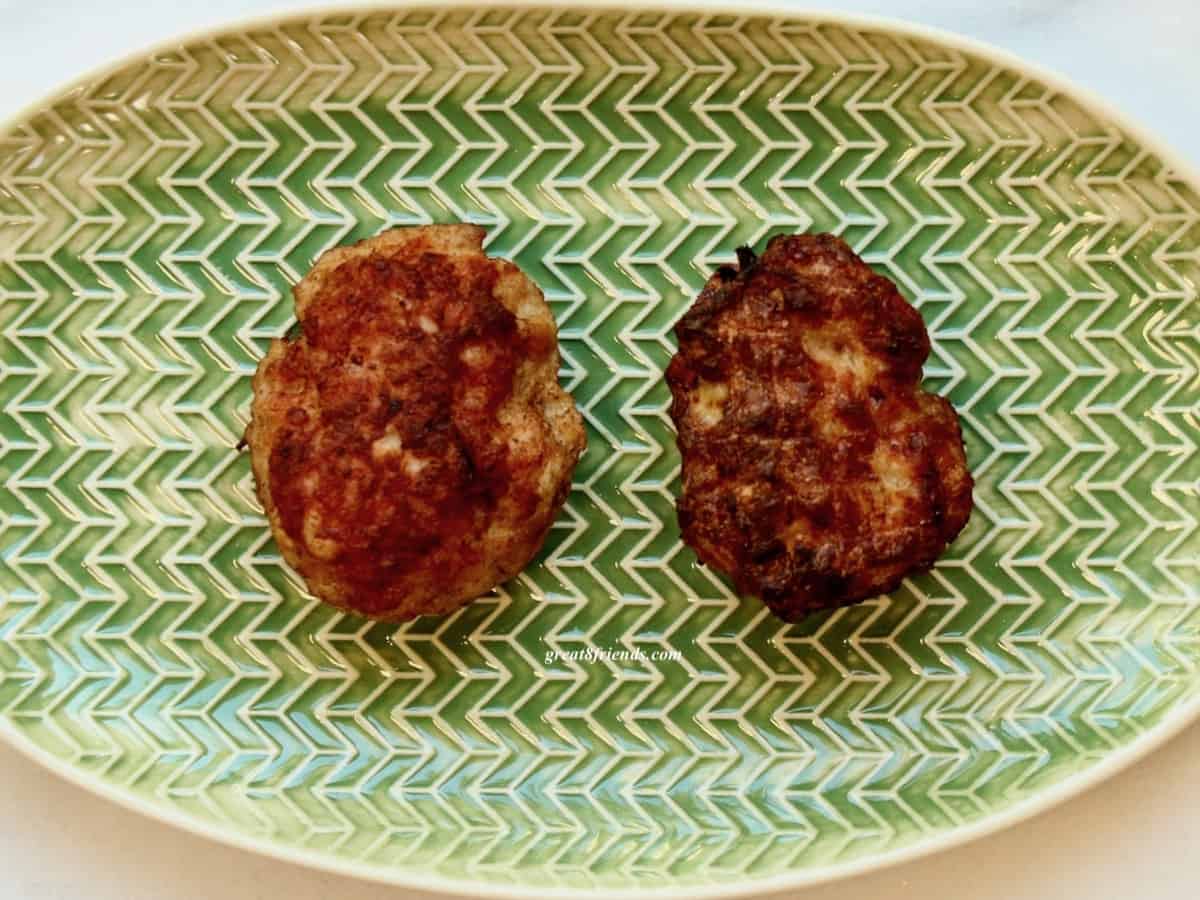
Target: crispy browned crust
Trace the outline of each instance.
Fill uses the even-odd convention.
[[[255,374],[252,418],[246,433],[257,490],[284,558],[323,601],[373,617],[394,620],[451,611],[517,573],[534,557],[570,488],[571,473],[586,444],[582,419],[557,379],[558,359],[555,322],[541,292],[514,264],[483,255],[483,229],[465,224],[392,230],[357,244],[328,251],[294,290],[299,329],[289,338],[274,341]]]
[[[773,237],[759,259],[746,249],[739,251],[740,266],[719,269],[675,328],[679,347],[666,372],[681,455],[683,488],[677,507],[683,537],[705,563],[730,575],[741,593],[760,596],[779,617],[793,622],[815,610],[850,604],[895,589],[906,575],[929,568],[968,521],[973,502],[958,416],[947,401],[918,387],[931,344],[920,315],[887,279],[876,274],[840,239],[826,234]]]

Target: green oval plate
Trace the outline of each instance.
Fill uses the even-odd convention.
[[[1097,779],[1177,728],[1198,706],[1200,646],[1198,182],[1147,138],[1051,77],[961,40],[877,23],[803,16],[480,7],[337,13],[251,25],[181,42],[87,79],[9,126],[0,139],[0,719],[4,733],[77,780],[173,822],[287,858],[385,880],[494,894],[660,890],[688,896],[803,883],[912,854],[996,827]],[[454,220],[486,224],[489,252],[515,259],[545,291],[560,321],[565,381],[586,414],[591,440],[570,499],[537,562],[513,582],[455,615],[395,627],[340,615],[314,601],[280,561],[253,494],[247,457],[237,451],[257,358],[293,317],[289,288],[324,249],[401,224]],[[772,232],[838,231],[919,305],[935,339],[926,381],[960,409],[977,487],[973,520],[936,568],[887,597],[790,627],[733,593],[680,543],[673,507],[679,469],[661,372],[673,349],[670,328],[713,267]]]

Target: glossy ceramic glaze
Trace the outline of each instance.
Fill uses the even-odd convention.
[[[292,857],[399,882],[498,890],[702,888],[800,882],[972,831],[1111,763],[1192,704],[1200,687],[1197,272],[1197,189],[1104,112],[1015,65],[900,29],[811,18],[475,7],[325,15],[247,27],[173,46],[89,80],[9,126],[0,146],[0,720],[13,737],[82,779],[173,820]],[[565,382],[586,414],[590,443],[570,499],[539,560],[516,580],[454,616],[395,627],[343,616],[315,602],[279,560],[237,444],[249,407],[251,374],[267,343],[292,321],[290,287],[324,249],[396,225],[460,219],[488,226],[488,252],[512,258],[544,289],[560,321]],[[977,490],[973,520],[934,571],[879,600],[787,627],[703,568],[680,542],[673,507],[679,467],[661,374],[674,346],[670,328],[712,268],[774,232],[838,231],[919,305],[935,341],[926,380],[960,409]]]

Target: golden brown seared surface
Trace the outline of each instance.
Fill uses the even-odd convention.
[[[905,575],[930,567],[966,523],[973,505],[958,415],[945,399],[923,392],[918,385],[931,345],[921,317],[888,280],[874,273],[844,242],[830,235],[774,237],[760,258],[740,249],[738,268],[723,267],[711,278],[691,308],[676,325],[679,349],[666,371],[683,468],[678,513],[683,536],[703,562],[730,575],[741,592],[761,597],[779,617],[792,622],[815,610],[849,604],[895,589]]]
[[[466,224],[390,230],[364,242],[327,251],[294,290],[299,331],[293,338],[274,341],[255,374],[252,419],[246,433],[258,492],[283,555],[322,600],[373,617],[397,620],[452,610],[518,573],[535,555],[570,488],[572,470],[586,443],[581,417],[557,379],[558,358],[555,321],[540,291],[514,264],[483,255],[483,229]]]

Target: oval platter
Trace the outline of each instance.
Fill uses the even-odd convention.
[[[85,79],[3,129],[0,152],[0,731],[36,758],[93,789],[181,826],[284,858],[384,881],[492,895],[645,893],[700,897],[808,883],[921,853],[1009,823],[1096,781],[1175,732],[1198,708],[1200,625],[1198,500],[1200,180],[1147,136],[1055,77],[958,38],[880,22],[791,13],[474,6],[313,13],[184,39]],[[313,600],[276,554],[239,443],[257,359],[291,321],[290,287],[325,249],[395,225],[457,220],[486,225],[489,253],[514,259],[544,290],[560,323],[564,382],[585,413],[590,442],[569,501],[537,561],[511,583],[454,615],[388,626],[338,614]],[[680,541],[674,510],[679,467],[661,374],[674,346],[671,327],[712,269],[773,232],[836,231],[919,306],[934,340],[925,381],[959,408],[976,487],[973,519],[937,566],[888,597],[786,626],[703,567]]]

